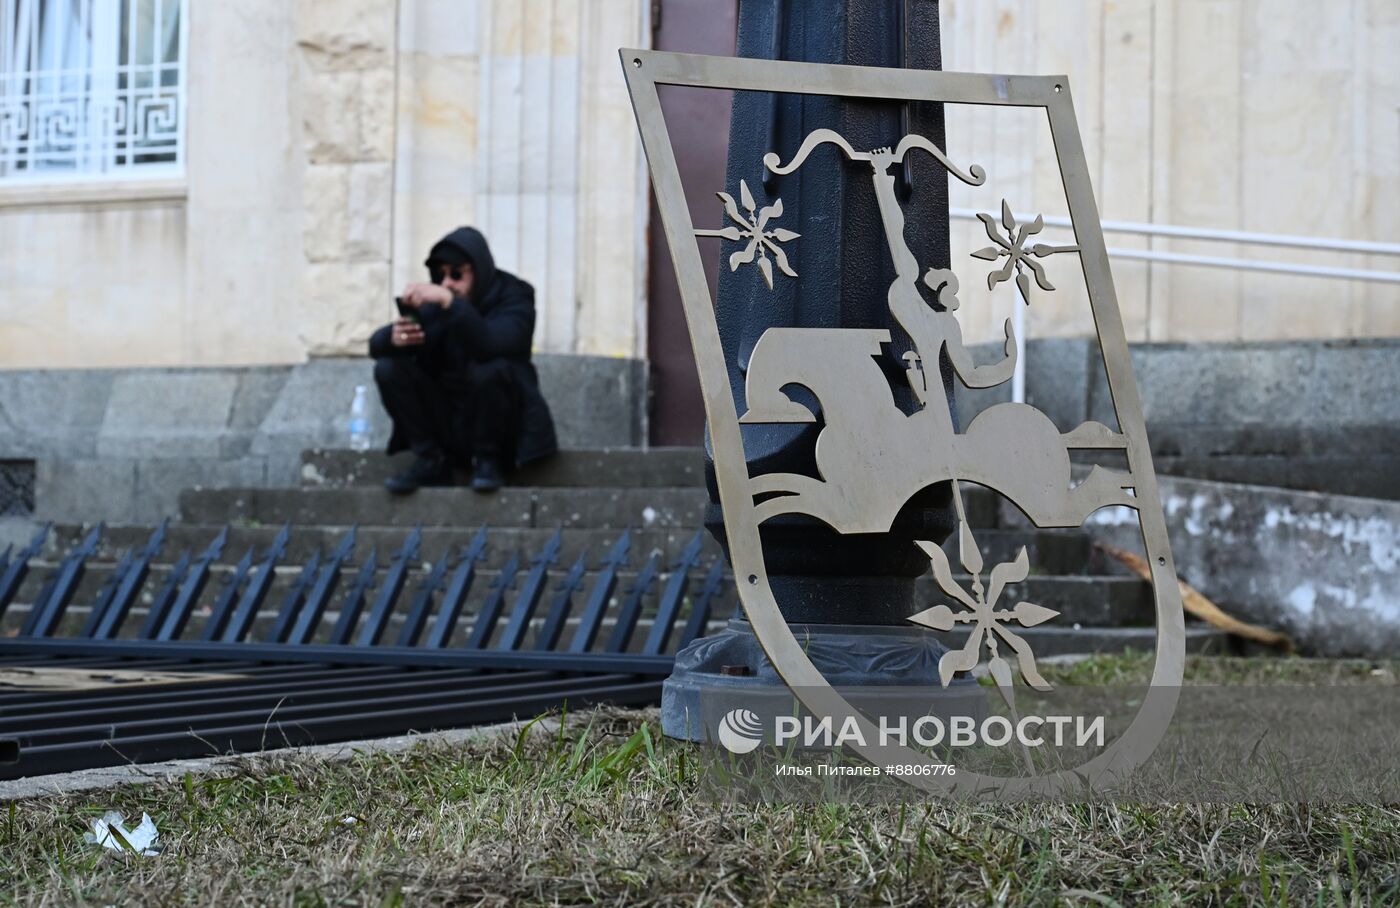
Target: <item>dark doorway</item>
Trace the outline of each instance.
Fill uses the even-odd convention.
[[[653,202],[649,231],[649,257],[647,354],[650,366],[650,443],[656,445],[700,445],[703,436],[704,416],[700,389],[677,283],[658,215]],[[731,98],[731,92],[660,85],[659,94],[685,191],[694,212],[706,210],[696,204],[724,188]],[[738,0],[662,0],[653,4],[654,47],[659,50],[733,56],[735,49]],[[703,260],[712,294],[717,282],[718,256],[706,255]],[[717,201],[712,204],[716,224],[722,212]]]

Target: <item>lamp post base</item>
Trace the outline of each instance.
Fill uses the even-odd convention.
[[[812,662],[834,688],[880,698],[878,691],[898,692],[902,710],[917,703],[920,713],[981,715],[986,712],[986,690],[971,678],[956,679],[945,689],[938,679],[938,661],[948,649],[921,628],[884,625],[800,624],[791,628]],[[661,717],[663,733],[669,737],[694,741],[710,740],[719,718],[733,709],[749,709],[761,715],[792,714],[795,698],[766,657],[746,618],[735,616],[721,632],[696,640],[677,654],[675,668],[663,686]]]

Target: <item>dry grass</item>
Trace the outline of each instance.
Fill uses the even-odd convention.
[[[550,904],[924,905],[933,904],[1400,904],[1400,810],[1397,805],[1336,807],[1211,805],[767,806],[715,803],[693,796],[686,745],[659,738],[654,712],[597,711],[552,731],[419,749],[404,754],[363,754],[339,764],[305,756],[254,757],[238,775],[18,802],[0,814],[0,901],[45,904]],[[109,809],[153,815],[168,849],[157,859],[104,853],[80,841],[89,821]],[[1363,664],[1204,660],[1193,663],[1193,676],[1269,678],[1372,676],[1377,667]],[[1109,659],[1058,670],[1102,681],[1125,678],[1141,671],[1142,661]]]

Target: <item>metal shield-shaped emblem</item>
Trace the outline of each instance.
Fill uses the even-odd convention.
[[[736,584],[755,634],[780,675],[813,714],[859,725],[867,742],[854,748],[876,765],[931,763],[931,757],[901,745],[880,744],[873,723],[824,680],[784,620],[769,584],[758,527],[774,515],[794,513],[816,517],[841,533],[885,533],[909,497],[935,483],[951,483],[959,510],[959,558],[971,582],[955,577],[947,555],[936,543],[922,543],[938,586],[949,600],[909,619],[934,631],[968,628],[965,645],[944,655],[938,671],[943,683],[987,659],[993,681],[1009,696],[1015,678],[1035,689],[1047,688],[1021,630],[1054,620],[1056,612],[1034,602],[999,602],[1007,585],[1024,580],[1030,568],[1025,550],[988,570],[961,507],[961,483],[989,487],[1011,502],[1037,527],[1078,527],[1098,508],[1117,506],[1137,511],[1152,572],[1157,635],[1151,685],[1129,728],[1081,766],[1016,777],[913,775],[908,781],[931,791],[984,790],[1053,792],[1118,779],[1151,755],[1171,720],[1184,667],[1185,623],[1141,409],[1067,82],[1063,77],[1030,77],[880,69],[622,50],[622,59],[679,285],[701,383]],[[964,348],[959,321],[959,278],[951,269],[922,268],[903,240],[904,217],[891,169],[910,155],[929,155],[955,180],[980,188],[989,175],[975,163],[955,161],[924,135],[904,135],[894,147],[857,149],[832,130],[814,129],[787,160],[773,150],[754,164],[752,178],[718,192],[720,223],[693,224],[656,92],[659,84],[726,89],[1041,109],[1047,114],[1075,239],[1055,246],[1041,239],[1042,218],[1018,216],[1006,201],[979,215],[989,244],[970,253],[989,290],[1015,293],[1023,302],[1056,289],[1044,264],[1053,257],[1078,258],[1098,335],[1119,429],[1091,421],[1062,432],[1044,413],[1024,403],[994,404],[959,431],[931,365],[946,353],[960,383],[972,389],[1009,382],[1017,361],[1009,320],[1003,358],[977,366]],[[756,268],[766,286],[797,276],[787,254],[807,230],[785,215],[780,197],[759,204],[752,191],[766,173],[785,174],[801,168],[816,149],[837,149],[851,167],[866,167],[897,276],[889,290],[890,316],[912,341],[906,376],[919,406],[910,414],[889,403],[890,381],[871,358],[891,339],[888,329],[771,327],[758,340],[747,363],[745,412],[738,413],[696,237],[718,236],[732,243],[723,268]],[[788,473],[749,475],[740,424],[814,421],[817,417],[782,389],[802,385],[819,401],[825,425],[816,445],[818,478]],[[1127,470],[1096,467],[1077,483],[1071,480],[1070,450],[1109,451],[1126,460]],[[919,284],[938,300],[936,308],[923,301]]]

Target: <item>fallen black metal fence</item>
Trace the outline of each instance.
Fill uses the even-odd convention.
[[[671,671],[673,652],[703,634],[726,580],[722,559],[702,567],[699,532],[667,570],[654,552],[619,592],[633,537],[626,530],[592,569],[586,551],[560,572],[561,530],[524,564],[512,554],[480,596],[471,596],[483,574],[490,532],[483,526],[466,545],[450,547],[408,591],[410,576],[421,563],[422,530],[410,531],[382,569],[375,551],[354,566],[355,529],[349,529],[329,554],[315,552],[265,612],[292,531],[285,525],[259,557],[251,548],[231,567],[217,569],[230,535],[226,527],[200,553],[182,552],[157,583],[150,583],[168,531],[162,524],[143,545],[122,554],[83,615],[70,613],[104,529],[96,526],[52,568],[12,637],[0,637],[0,763],[0,778],[117,763],[335,741],[531,716],[552,708],[610,702],[636,705],[659,702],[661,680]],[[23,549],[0,552],[0,628],[44,545],[47,527]],[[72,689],[28,689],[13,682],[15,672],[77,678]],[[132,681],[132,674],[155,673],[155,682]],[[209,581],[220,572],[225,577],[216,590]],[[93,673],[117,680],[92,682]]]

